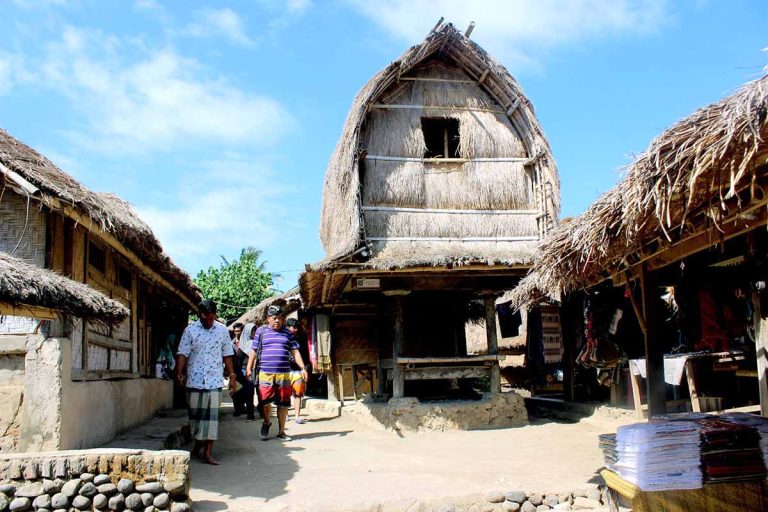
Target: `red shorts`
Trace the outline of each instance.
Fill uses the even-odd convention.
[[[266,404],[274,404],[278,407],[291,408],[291,397],[293,390],[291,383],[291,376],[290,372],[280,373],[273,373],[259,372],[258,379],[258,396],[261,403]]]

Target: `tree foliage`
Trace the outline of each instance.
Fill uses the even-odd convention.
[[[218,268],[211,266],[206,270],[202,270],[196,275],[195,282],[200,288],[204,297],[218,302],[218,317],[225,319],[232,319],[238,317],[247,310],[273,294],[273,275],[265,271],[264,262],[259,262],[262,252],[253,247],[247,247],[242,250],[239,259],[229,262],[222,256],[222,262]]]

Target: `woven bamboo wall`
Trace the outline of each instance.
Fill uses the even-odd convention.
[[[0,251],[11,253],[40,267],[44,267],[45,261],[46,220],[44,214],[39,210],[35,201],[31,202],[28,209],[26,199],[11,191],[6,189],[0,200]]]

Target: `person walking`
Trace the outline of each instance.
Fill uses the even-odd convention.
[[[301,369],[293,358],[291,361],[291,383],[293,398],[295,421],[296,425],[305,423],[304,419],[300,417],[300,413],[302,405],[302,400],[305,394],[307,383],[302,374]],[[308,353],[304,349],[306,345],[302,342],[299,332],[299,321],[295,318],[288,318],[286,321],[286,328],[294,337],[299,346],[299,350],[303,360],[308,361],[309,359]],[[305,366],[308,375],[310,366]]]
[[[204,461],[213,465],[220,464],[212,456],[213,445],[218,436],[218,423],[222,384],[222,362],[229,379],[229,390],[231,395],[235,391],[236,376],[233,370],[233,349],[228,330],[224,325],[216,321],[217,304],[211,300],[203,300],[198,306],[198,320],[188,325],[183,332],[177,353],[176,372],[176,381],[187,388],[188,416],[194,440],[194,446],[190,454],[194,457],[199,456],[202,448]]]
[[[248,379],[257,371],[257,390],[260,402],[263,406],[264,422],[259,433],[262,439],[268,439],[271,422],[270,417],[272,406],[277,407],[278,429],[277,439],[290,440],[285,431],[285,424],[291,404],[292,390],[290,372],[290,356],[292,355],[299,367],[303,380],[307,380],[307,372],[296,341],[293,335],[284,328],[285,320],[284,312],[280,306],[272,305],[267,309],[267,325],[257,328],[248,363],[247,374]]]

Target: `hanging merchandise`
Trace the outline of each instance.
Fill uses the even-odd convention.
[[[623,315],[623,311],[621,308],[617,308],[612,318],[611,323],[609,327],[609,333],[612,335],[616,335],[618,328],[619,323]]]
[[[317,366],[316,368],[318,372],[326,373],[332,371],[331,352],[330,316],[326,314],[319,314],[315,316],[317,332],[316,342],[317,344]]]
[[[563,351],[559,310],[554,306],[541,306],[541,320],[544,364],[559,363],[562,361],[562,355]]]

